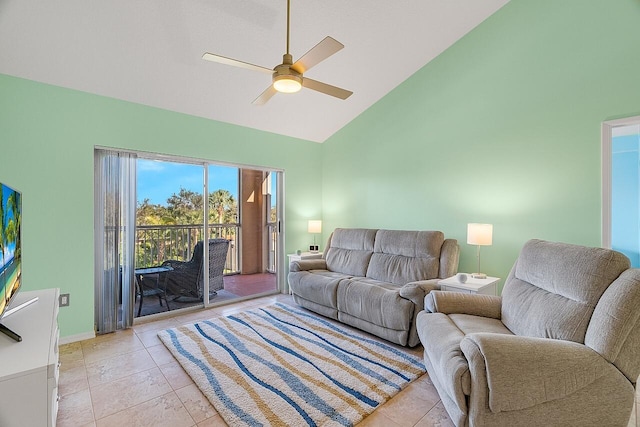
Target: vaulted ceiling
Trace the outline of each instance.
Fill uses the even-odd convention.
[[[348,0],[291,0],[291,29],[290,52],[297,59],[328,35],[344,44],[345,48],[308,71],[304,76],[353,91],[353,95],[344,101],[307,89],[292,95],[277,94],[265,106],[255,106],[251,103],[271,82],[269,75],[202,60],[202,53],[210,52],[271,68],[281,63],[286,46],[286,0],[0,0],[0,73],[238,125],[317,142],[324,141],[503,6],[509,0]]]

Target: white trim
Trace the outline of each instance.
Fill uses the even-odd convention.
[[[209,179],[209,167],[205,166],[203,170],[203,215],[204,220],[203,223],[203,300],[204,308],[209,308],[210,304],[210,296],[209,292],[210,286],[209,280],[205,280],[205,278],[210,278],[209,269],[210,268],[209,261],[209,240],[210,236],[209,223],[209,187],[208,183]]]
[[[636,135],[640,133],[640,123],[634,123],[630,125],[614,127],[612,131],[613,138],[623,136]]]
[[[284,171],[279,171],[276,175],[277,179],[276,184],[276,213],[277,211],[276,220],[278,228],[277,252],[276,257],[277,261],[276,270],[277,289],[282,293],[288,294],[289,292],[287,276],[288,270],[285,266],[285,245],[286,241],[285,228],[285,175]]]
[[[59,339],[59,344],[62,345],[94,338],[96,337],[95,332],[86,332],[84,333],[68,336],[63,337]]]
[[[635,116],[616,120],[604,121],[601,126],[601,146],[602,150],[601,155],[602,192],[601,196],[602,200],[602,214],[601,245],[605,248],[611,248],[611,215],[612,203],[611,199],[612,187],[612,137],[620,128],[629,126],[640,125],[640,116]]]
[[[151,160],[158,160],[199,165],[229,166],[230,167],[242,168],[268,172],[276,171],[277,172],[283,172],[284,169],[275,167],[265,166],[260,166],[234,162],[230,162],[200,158],[197,158],[172,154],[168,154],[126,149],[115,147],[102,146],[96,145],[94,149],[115,151],[119,152],[136,154],[140,159]]]
[[[631,116],[633,117],[628,117],[619,119],[604,121],[603,123],[613,127],[631,126],[640,124],[640,116]]]
[[[607,122],[603,122],[601,127],[602,153],[601,151],[602,196],[602,218],[601,241],[601,246],[605,248],[611,248],[611,189],[612,173],[611,169],[612,163],[612,132],[613,126]]]

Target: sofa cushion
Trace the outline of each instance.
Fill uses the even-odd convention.
[[[354,276],[365,276],[370,259],[373,252],[377,229],[343,229],[339,228],[334,230],[328,242],[328,246],[325,252],[326,263],[328,270]]]
[[[440,313],[428,313],[423,311],[419,313],[416,321],[419,336],[424,348],[424,358],[429,360],[434,372],[429,372],[429,376],[445,380],[441,382],[442,389],[438,392],[444,392],[450,400],[454,401],[459,408],[466,408],[466,397],[470,392],[471,382],[468,364],[461,351],[460,344],[465,335],[453,322],[447,315]]]
[[[437,278],[439,273],[440,263],[440,254],[444,239],[444,233],[437,231],[416,231],[378,230],[372,255],[366,273],[367,277],[384,282],[388,282],[399,285],[414,281]]]
[[[401,345],[407,346],[409,338],[410,331],[406,330],[396,330],[383,327],[354,316],[352,316],[346,313],[338,311],[337,314],[337,319],[341,322],[377,336],[388,341]]]
[[[628,258],[621,254],[607,249],[586,247],[538,240],[531,240],[525,244],[517,261],[507,279],[502,294],[502,321],[514,334],[534,337],[562,339],[576,342],[584,343],[585,333],[597,302],[610,284],[614,280],[630,265]]]
[[[337,299],[339,311],[388,329],[408,331],[411,325],[414,312],[414,304],[409,300],[399,296],[399,286],[366,278],[342,279],[337,288]]]
[[[460,343],[467,334],[482,332],[513,335],[500,320],[465,314],[450,314],[421,312],[417,318],[417,330],[425,350],[425,359],[429,359],[431,365],[435,372],[429,372],[430,376],[440,378],[447,378],[452,380],[442,381],[441,385],[451,400],[455,401],[460,408],[466,408],[466,397],[471,393],[471,381],[468,363],[461,350]]]
[[[337,309],[337,286],[340,281],[345,278],[350,277],[340,273],[332,272],[325,270],[312,270],[308,271],[293,272],[289,274],[289,285],[294,294],[298,295],[307,300],[316,302],[318,304],[332,308]]]
[[[505,327],[503,323],[498,319],[466,314],[450,314],[449,317],[458,329],[459,329],[466,335],[473,333],[491,333],[513,335],[511,331]]]

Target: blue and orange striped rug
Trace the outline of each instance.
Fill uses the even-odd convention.
[[[404,351],[399,347],[384,343],[298,308],[279,303],[270,306],[161,331],[159,337],[230,426],[304,426],[350,426],[356,424],[419,376],[426,372],[421,359]]]

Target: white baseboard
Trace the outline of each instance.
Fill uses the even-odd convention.
[[[61,337],[59,341],[59,345],[62,345],[71,343],[84,340],[95,338],[95,332],[85,332],[87,333],[78,334],[69,336]]]

